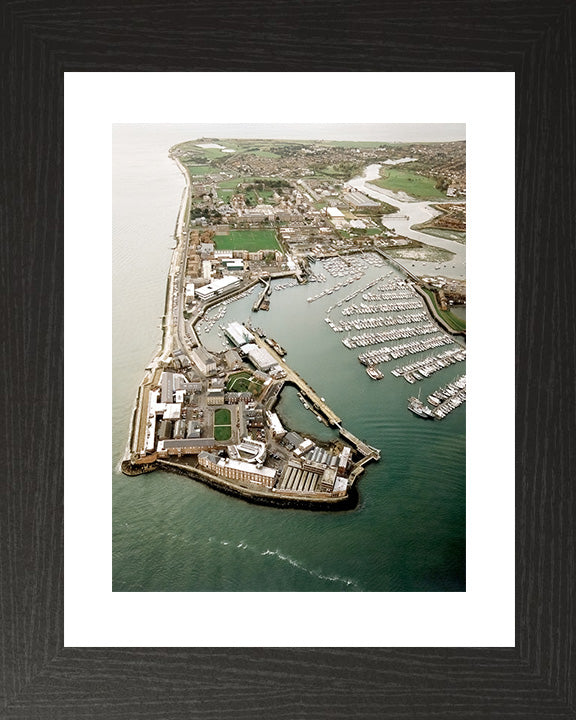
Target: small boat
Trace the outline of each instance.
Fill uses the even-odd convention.
[[[419,395],[418,398],[414,397],[410,397],[409,400],[408,409],[412,412],[420,417],[427,419],[434,419],[434,415],[432,410],[420,400]]]

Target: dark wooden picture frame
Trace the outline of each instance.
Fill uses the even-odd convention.
[[[575,7],[566,0],[539,1],[383,2],[372,8],[356,4],[276,5],[193,4],[171,0],[140,5],[113,1],[101,6],[67,0],[51,8],[45,1],[7,1],[0,11],[2,70],[0,196],[2,321],[1,354],[4,395],[0,565],[0,717],[12,720],[106,718],[136,719],[349,718],[576,718],[576,664],[574,648],[574,486],[575,386],[574,303],[575,127]],[[516,73],[517,147],[516,245],[517,549],[516,647],[499,649],[227,648],[79,648],[63,648],[63,335],[63,84],[65,71],[222,71],[479,71]],[[225,42],[225,54],[210,49]]]

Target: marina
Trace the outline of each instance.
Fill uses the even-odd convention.
[[[435,406],[439,406],[442,402],[451,398],[459,394],[461,391],[466,389],[466,375],[463,375],[445,386],[438,389],[429,395],[427,399],[429,403]]]
[[[380,303],[375,305],[369,305],[362,303],[359,305],[353,305],[344,309],[342,314],[347,316],[357,314],[374,314],[382,312],[401,311],[421,308],[422,304],[420,300],[416,299],[410,300],[409,299],[395,302]]]
[[[413,413],[423,418],[430,419],[442,420],[454,410],[462,405],[466,399],[466,376],[462,376],[445,386],[438,389],[429,395],[427,401],[435,407],[431,408],[420,400],[420,393],[415,397],[409,397],[408,409]]]
[[[352,348],[363,347],[371,345],[378,344],[392,340],[397,340],[436,333],[438,329],[436,325],[431,323],[427,323],[418,327],[410,326],[374,333],[365,333],[361,335],[356,335],[342,340],[343,344],[350,349]]]
[[[466,350],[461,347],[456,349],[450,349],[436,355],[431,355],[412,363],[407,364],[391,370],[391,373],[397,377],[402,377],[411,384],[418,380],[428,377],[438,371],[455,363],[464,361],[466,358]]]
[[[358,356],[359,361],[364,365],[372,365],[398,359],[407,355],[427,351],[433,348],[439,347],[453,343],[453,339],[445,334],[439,334],[428,339],[410,342],[394,346],[387,346]]]

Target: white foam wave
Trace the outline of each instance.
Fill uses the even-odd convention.
[[[267,550],[260,553],[263,556],[275,556],[280,560],[288,563],[292,566],[312,576],[322,580],[341,583],[355,588],[360,591],[361,589],[357,583],[353,580],[335,575],[326,575],[320,572],[310,569],[293,559],[276,550]]]
[[[263,557],[268,556],[273,556],[282,562],[286,562],[293,567],[315,578],[329,582],[340,583],[348,587],[355,588],[358,592],[363,590],[354,580],[336,575],[328,575],[312,569],[308,568],[294,559],[284,554],[278,550],[273,550],[267,549],[264,551],[260,551],[247,545],[243,540],[236,544],[236,548],[248,551]],[[234,545],[230,541],[220,540],[219,544],[223,546]],[[215,538],[210,537],[209,542]]]

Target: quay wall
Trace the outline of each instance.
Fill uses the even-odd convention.
[[[466,331],[458,331],[449,326],[443,318],[438,315],[433,303],[427,294],[416,284],[415,289],[425,302],[428,309],[436,322],[448,333],[453,336],[466,337]]]

